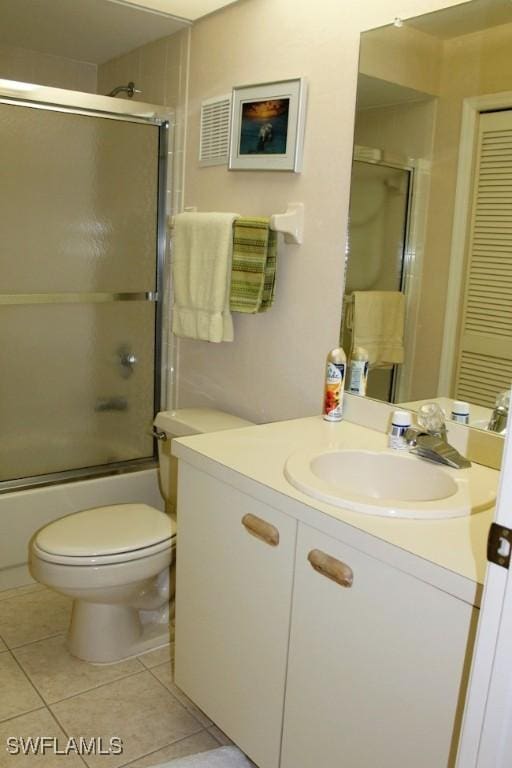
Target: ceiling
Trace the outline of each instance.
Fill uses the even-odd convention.
[[[152,9],[193,21],[201,17],[233,3],[238,0],[110,0],[113,2],[120,2],[131,5],[137,5]]]
[[[18,47],[95,64],[100,64],[150,42],[172,34],[189,25],[190,21],[230,3],[235,0],[120,0],[0,0],[0,44]]]
[[[357,97],[357,109],[360,110],[379,107],[384,107],[413,102],[423,101],[432,97],[426,94],[404,86],[367,75],[360,72],[358,76]]]
[[[458,5],[410,19],[404,22],[409,26],[443,40],[474,33],[495,26],[512,23],[512,0],[473,0]]]

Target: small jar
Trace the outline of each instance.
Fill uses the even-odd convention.
[[[388,447],[397,450],[407,450],[409,446],[407,444],[405,436],[406,431],[412,426],[412,417],[410,412],[403,410],[397,410],[393,412],[391,420],[390,429],[388,433]]]
[[[367,382],[369,365],[368,353],[365,348],[358,346],[352,352],[350,363],[350,373],[348,389],[348,393],[364,396],[366,395]]]
[[[468,402],[462,401],[454,401],[452,407],[451,416],[451,420],[462,424],[469,425],[469,419],[470,407]]]

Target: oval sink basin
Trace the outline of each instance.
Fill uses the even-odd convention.
[[[376,515],[430,519],[463,516],[489,508],[496,501],[496,481],[491,471],[474,464],[470,469],[456,470],[426,462],[414,456],[390,451],[379,452],[359,449],[337,449],[322,451],[317,450],[297,451],[289,457],[285,466],[285,476],[292,485],[312,497],[351,510]]]

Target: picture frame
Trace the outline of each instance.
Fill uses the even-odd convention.
[[[306,99],[306,83],[303,77],[273,82],[233,87],[232,94],[229,159],[228,170],[267,170],[301,172],[302,163]]]

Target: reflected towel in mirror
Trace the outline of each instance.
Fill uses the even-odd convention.
[[[397,291],[354,291],[350,297],[345,297],[345,324],[351,335],[351,348],[358,346],[363,347],[368,351],[369,363],[374,366],[404,363],[404,355],[405,295]]]

